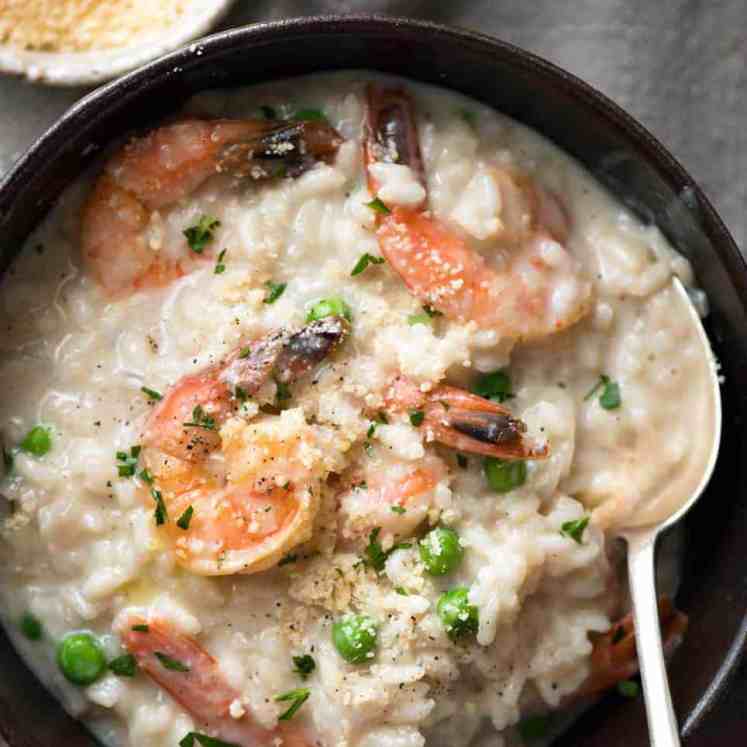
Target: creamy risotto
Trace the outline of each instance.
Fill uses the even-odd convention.
[[[60,200],[4,280],[1,424],[6,515],[2,535],[2,604],[5,622],[19,650],[64,704],[112,747],[489,747],[549,738],[562,716],[612,687],[635,695],[635,659],[614,530],[637,517],[662,483],[682,473],[695,450],[696,427],[705,417],[699,387],[708,365],[671,278],[692,284],[690,268],[654,227],[641,225],[566,155],[528,129],[459,94],[367,73],[343,73],[199,95],[179,116],[123,142]],[[664,600],[661,613],[669,643],[681,636],[686,620]]]

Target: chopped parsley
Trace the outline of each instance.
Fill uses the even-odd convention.
[[[268,281],[264,284],[268,291],[266,297],[262,300],[266,304],[273,304],[284,292],[287,286],[286,282],[276,283],[272,281]]]
[[[468,469],[468,461],[467,457],[462,454],[457,454],[456,459],[458,466],[462,469]]]
[[[509,399],[513,398],[511,381],[509,376],[506,371],[501,369],[481,376],[474,385],[473,390],[475,394],[499,403],[502,403]]]
[[[40,425],[36,425],[26,435],[20,444],[21,450],[38,457],[41,457],[48,453],[52,446],[52,441],[50,429]]]
[[[112,660],[109,664],[109,668],[116,676],[133,677],[136,671],[136,662],[135,657],[131,654],[124,654]]]
[[[470,126],[474,128],[477,123],[477,114],[473,111],[466,109],[459,109],[458,113],[462,120]]]
[[[297,712],[306,701],[310,694],[309,688],[298,688],[274,697],[275,702],[291,702],[290,707],[278,717],[278,720],[285,721],[292,719]]]
[[[139,472],[138,475],[139,478],[148,484],[152,484],[154,482],[154,478],[151,472],[146,468],[145,468]]]
[[[155,521],[157,526],[163,525],[168,519],[168,512],[160,490],[153,488],[151,490],[151,494],[156,503],[156,507],[154,513]]]
[[[246,347],[241,349],[240,353],[239,354],[239,359],[245,359],[249,357],[251,354],[252,350],[253,349],[249,346]]]
[[[532,716],[524,719],[518,723],[517,728],[521,737],[524,742],[541,739],[546,736],[549,725],[549,719],[545,716]]]
[[[606,375],[601,374],[598,381],[590,391],[584,396],[584,401],[589,401],[601,388],[602,391],[599,397],[599,403],[602,408],[607,410],[611,410],[619,408],[621,404],[621,398],[619,384]]]
[[[136,624],[131,627],[131,631],[137,632],[148,633],[149,631],[149,625],[145,624]]]
[[[201,405],[197,405],[193,410],[192,415],[192,420],[183,423],[184,426],[189,427],[198,427],[210,430],[216,430],[216,426],[215,419],[207,414],[203,409]]]
[[[195,747],[195,742],[203,747],[241,747],[235,743],[231,743],[197,732],[190,732],[178,743],[180,747]]]
[[[428,317],[433,318],[443,316],[443,313],[429,305],[423,305],[423,310]]]
[[[404,507],[395,505],[390,507],[390,510],[394,513],[401,515],[406,513],[406,509]]]
[[[264,118],[268,120],[275,120],[278,118],[276,110],[272,107],[267,105],[261,105],[259,108]]]
[[[640,688],[637,682],[630,680],[617,682],[617,690],[620,695],[627,698],[634,698],[638,696]]]
[[[283,382],[279,380],[276,380],[276,398],[278,402],[283,402],[291,399],[291,392],[288,386]]]
[[[292,659],[294,665],[293,672],[299,675],[303,679],[308,678],[315,669],[316,665],[315,661],[311,655],[306,654],[298,656],[293,656]]]
[[[619,625],[615,630],[612,637],[612,645],[616,645],[624,639],[626,635],[625,629],[623,625]]]
[[[409,594],[402,586],[399,586],[395,587],[395,592],[399,595],[405,596],[409,596]]]
[[[409,418],[410,422],[413,426],[418,427],[423,423],[425,415],[422,410],[411,410],[409,414]]]
[[[117,465],[119,477],[131,477],[135,475],[138,460],[141,449],[140,444],[130,447],[129,454],[125,451],[120,451],[116,452]]]
[[[283,566],[288,564],[295,563],[298,559],[298,555],[290,553],[285,556],[278,562],[278,566]]]
[[[378,539],[382,527],[375,527],[369,535],[369,543],[365,550],[364,564],[379,572],[383,569],[388,557],[397,550],[411,548],[413,543],[401,542],[394,545],[388,550],[384,551],[382,546]]]
[[[373,211],[382,215],[387,215],[391,213],[391,211],[380,198],[376,197],[374,199],[367,203],[364,204],[373,210]]]
[[[192,518],[194,513],[193,505],[187,506],[187,508],[177,520],[176,523],[178,527],[184,530],[188,530]]]
[[[351,273],[351,276],[356,276],[360,274],[371,264],[378,265],[382,264],[386,261],[383,257],[372,255],[366,252],[359,259],[355,265]]]
[[[579,544],[581,544],[583,534],[589,522],[590,518],[589,516],[585,516],[580,519],[569,521],[562,524],[561,529],[561,533],[572,539]]]
[[[292,117],[293,120],[298,121],[328,121],[325,115],[321,110],[314,108],[305,108],[297,111]]]
[[[218,275],[224,273],[226,269],[224,261],[227,251],[227,249],[222,249],[217,258],[216,264],[214,270],[214,274]]]
[[[184,230],[183,234],[186,238],[190,249],[196,253],[201,254],[214,237],[214,232],[220,225],[220,221],[214,217],[203,214],[196,224]]]
[[[14,456],[12,452],[7,450],[4,445],[2,448],[2,457],[3,463],[6,473],[9,473],[13,469],[14,463]]]
[[[425,324],[423,325],[431,324],[432,320],[427,314],[423,313],[414,314],[408,315],[407,320],[408,324],[411,326],[418,324]]]
[[[19,627],[24,636],[31,641],[39,641],[43,636],[44,631],[43,626],[40,620],[30,612],[25,612],[21,619]]]
[[[162,394],[157,391],[145,386],[140,389],[150,400],[158,401],[162,399]]]
[[[169,656],[163,652],[155,651],[154,655],[159,661],[164,668],[172,671],[183,672],[190,672],[190,667],[182,662]]]

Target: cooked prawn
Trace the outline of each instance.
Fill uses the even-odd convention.
[[[608,632],[595,638],[591,658],[591,673],[578,692],[581,697],[601,693],[619,682],[635,675],[639,668],[636,652],[635,630],[631,613],[613,625]],[[675,609],[668,598],[662,596],[659,600],[659,617],[665,654],[671,653],[681,640],[687,628],[688,622],[687,616]]]
[[[569,327],[585,315],[590,307],[591,284],[582,277],[577,263],[561,243],[567,236],[567,219],[558,200],[525,177],[510,171],[494,169],[503,208],[503,238],[510,246],[501,248],[501,267],[496,267],[426,209],[426,200],[414,206],[392,206],[386,213],[377,215],[377,235],[382,253],[414,295],[450,318],[497,330],[505,337],[524,340],[540,338]],[[380,187],[371,167],[378,163],[394,163],[409,166],[423,187],[425,183],[423,162],[419,147],[412,100],[405,91],[370,85],[368,89],[366,133],[364,139],[364,153],[370,191],[376,195]]]
[[[133,614],[125,614],[117,621],[117,630],[125,649],[135,657],[139,668],[191,715],[198,729],[206,731],[212,736],[237,747],[311,747],[315,742],[297,725],[284,724],[270,730],[259,725],[247,711],[237,719],[231,715],[231,703],[240,703],[240,693],[228,683],[217,662],[197,641],[181,632],[166,619],[152,616],[147,618]],[[165,657],[181,665],[168,668],[162,663]]]
[[[342,141],[336,130],[321,122],[290,122],[266,120],[205,120],[189,119],[160,127],[127,143],[107,163],[84,207],[82,219],[82,254],[96,280],[109,295],[117,295],[141,288],[165,285],[189,271],[200,257],[183,245],[161,247],[149,240],[148,227],[155,213],[173,205],[191,194],[210,177],[221,172],[258,181],[281,175],[295,176],[305,170],[316,160],[332,158]]]
[[[428,516],[431,511],[438,512],[438,491],[441,486],[448,487],[449,475],[445,463],[437,457],[428,455],[416,463],[396,462],[373,459],[367,460],[365,468],[355,473],[349,481],[349,486],[339,494],[341,526],[343,535],[348,538],[366,537],[372,529],[378,528],[385,543],[410,535]]]
[[[425,393],[413,382],[400,376],[393,382],[386,395],[387,409],[391,411],[404,410],[423,412],[422,426],[425,430],[427,439],[435,441],[462,452],[479,454],[507,460],[545,458],[548,453],[547,445],[529,444],[524,436],[526,426],[523,422],[513,417],[508,409],[495,402],[450,385],[440,384]]]
[[[257,572],[272,566],[294,546],[308,539],[319,502],[319,484],[330,470],[317,443],[317,430],[306,423],[300,411],[266,416],[251,424],[237,414],[242,402],[256,394],[270,379],[289,384],[308,372],[343,341],[348,329],[345,319],[330,317],[312,323],[296,332],[279,331],[234,351],[225,361],[198,374],[185,377],[168,391],[145,425],[142,458],[153,479],[152,497],[163,502],[169,521],[161,521],[162,530],[171,543],[177,562],[195,573],[210,575]]]

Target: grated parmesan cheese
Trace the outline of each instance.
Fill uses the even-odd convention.
[[[0,0],[0,42],[29,51],[76,52],[124,47],[142,43],[144,39],[181,21],[191,0]]]

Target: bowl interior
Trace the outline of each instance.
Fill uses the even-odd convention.
[[[478,35],[414,21],[352,16],[277,22],[225,32],[200,43],[200,55],[188,50],[178,51],[90,95],[68,113],[24,157],[0,187],[0,234],[4,239],[4,267],[60,192],[112,137],[176,110],[191,94],[204,89],[242,85],[323,70],[346,68],[375,69],[462,91],[538,130],[579,160],[620,199],[644,219],[656,223],[678,249],[690,259],[712,306],[707,327],[723,372],[724,432],[717,471],[707,492],[687,520],[688,543],[679,606],[690,614],[690,631],[670,667],[673,697],[688,745],[699,744],[696,725],[715,700],[737,662],[744,642],[747,590],[743,581],[743,549],[747,544],[747,514],[741,494],[747,486],[743,417],[747,399],[738,379],[747,364],[747,270],[731,237],[695,183],[649,134],[613,104],[575,78],[521,50]],[[0,632],[0,729],[12,747],[90,746],[95,743],[78,724],[66,716],[24,666]],[[641,700],[623,702],[613,696],[587,713],[558,744],[606,747],[648,743]]]

